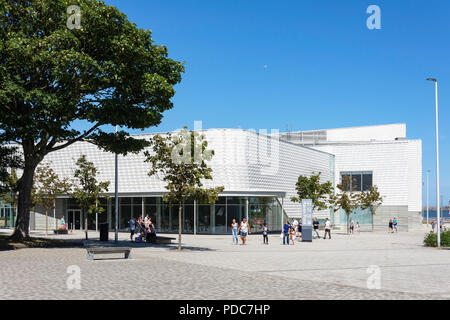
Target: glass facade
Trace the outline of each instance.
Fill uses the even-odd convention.
[[[0,228],[13,228],[15,223],[15,208],[10,205],[11,204],[0,202]]]
[[[267,223],[270,231],[281,231],[282,222],[286,217],[282,211],[281,206],[276,198],[268,197],[219,197],[215,204],[205,204],[187,201],[183,204],[182,213],[182,227],[183,233],[194,233],[195,228],[197,234],[226,234],[231,233],[231,225],[233,218],[239,223],[243,218],[247,218],[252,232],[260,232],[263,223]],[[178,233],[179,219],[179,206],[165,203],[161,197],[119,197],[119,231],[129,231],[129,221],[133,215],[134,218],[150,216],[158,232],[165,233]],[[109,222],[109,226],[112,231],[115,225],[115,209],[114,198],[102,199],[101,204],[105,211],[97,216],[88,214],[88,228],[96,230],[96,223]],[[69,223],[73,223],[76,229],[83,228],[84,223],[82,211],[73,199],[65,199],[65,210]]]
[[[344,184],[345,191],[349,191],[352,190],[357,192],[360,191],[368,191],[372,187],[373,181],[373,172],[341,172],[341,183],[347,182],[350,185]]]

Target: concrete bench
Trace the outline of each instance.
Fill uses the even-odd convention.
[[[92,261],[94,260],[94,254],[115,254],[122,253],[124,254],[124,258],[126,259],[130,258],[131,254],[131,248],[127,247],[94,247],[90,248],[86,248],[87,252],[87,258]]]
[[[157,237],[153,239],[151,243],[158,244],[171,244],[172,242],[170,241],[175,240],[177,239],[172,237],[167,237],[157,236]]]

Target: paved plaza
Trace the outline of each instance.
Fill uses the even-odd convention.
[[[88,261],[85,248],[40,248],[0,251],[0,299],[421,299],[450,299],[450,250],[422,247],[424,232],[403,232],[392,234],[379,232],[356,235],[333,234],[331,240],[318,239],[310,243],[296,242],[294,246],[282,246],[279,235],[269,235],[269,245],[262,244],[262,235],[250,235],[246,246],[231,244],[231,236],[205,235],[183,235],[183,252],[176,252],[176,245],[162,246],[129,243],[128,234],[120,233],[120,245],[133,247],[131,259],[119,259],[120,255],[97,256],[100,260]],[[80,267],[80,288],[68,289],[67,281],[71,274],[67,272],[70,266]],[[368,279],[379,267],[380,289],[367,289]],[[50,237],[65,239],[82,239],[85,234],[78,232],[71,235]],[[98,245],[98,233],[90,232],[91,241],[86,245]],[[43,236],[43,232],[33,232],[32,236]],[[110,232],[110,240],[115,238]]]

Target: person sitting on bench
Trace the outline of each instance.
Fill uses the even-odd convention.
[[[153,224],[150,221],[148,231],[146,237],[146,241],[149,242],[153,242],[156,238],[156,230]]]

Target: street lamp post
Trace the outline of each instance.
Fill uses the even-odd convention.
[[[427,170],[427,220],[426,218],[427,224],[427,229],[429,226],[429,174],[430,170]]]
[[[117,244],[118,240],[118,156],[116,152],[115,157],[115,241]],[[116,136],[118,131],[118,126],[116,124]]]
[[[436,122],[435,126],[436,130],[436,201],[437,205],[436,209],[437,217],[437,247],[440,247],[440,201],[439,178],[439,144],[438,121],[438,90],[437,79],[433,78],[427,78],[428,81],[430,81],[434,82],[435,86],[435,116],[436,120],[434,121]]]

